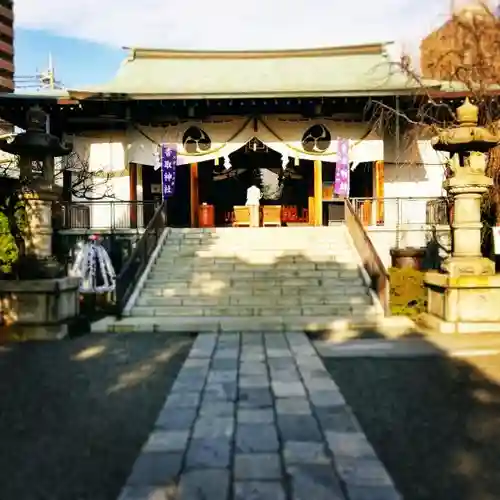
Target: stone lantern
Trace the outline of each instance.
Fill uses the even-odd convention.
[[[52,202],[59,198],[59,190],[54,184],[54,158],[70,154],[71,148],[65,145],[55,136],[49,133],[46,114],[41,108],[33,108],[28,111],[26,119],[27,124],[26,131],[15,136],[12,141],[0,141],[0,150],[19,156],[20,179],[22,186],[18,196],[24,200],[27,218],[27,226],[24,230],[25,255],[38,265],[24,269],[24,278],[14,280],[0,280],[0,311],[3,320],[2,337],[7,340],[50,339],[58,339],[67,335],[70,326],[79,313],[79,277],[61,277],[61,266],[52,258]],[[33,175],[33,162],[42,163],[41,175]]]
[[[12,141],[0,140],[0,149],[14,155],[18,155],[19,159],[20,178],[23,183],[23,196],[26,203],[28,226],[25,236],[26,253],[41,258],[46,258],[52,254],[52,202],[58,199],[60,192],[54,184],[54,158],[68,155],[71,151],[71,147],[61,143],[59,138],[49,133],[47,124],[48,120],[47,114],[39,107],[32,107],[26,114],[26,131],[16,135]],[[42,173],[41,177],[33,175],[33,162],[42,162]]]
[[[435,150],[449,152],[451,174],[442,184],[453,199],[454,207],[454,215],[452,224],[453,254],[443,262],[441,272],[428,272],[425,276],[425,285],[428,291],[428,311],[419,318],[423,324],[444,333],[500,331],[500,275],[496,275],[494,262],[482,256],[481,249],[482,224],[481,219],[481,201],[483,196],[494,182],[486,174],[486,153],[500,142],[500,138],[478,125],[479,109],[467,99],[457,110],[457,126],[444,130],[431,141]]]

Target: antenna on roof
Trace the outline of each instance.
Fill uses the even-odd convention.
[[[55,77],[53,63],[52,55],[53,54],[49,53],[49,60],[48,69],[44,72],[41,73],[40,78],[40,82],[42,86],[47,87],[51,89],[55,89]]]

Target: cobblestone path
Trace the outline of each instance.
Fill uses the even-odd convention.
[[[173,386],[151,434],[137,459],[119,500],[393,500],[400,499],[389,476],[370,445],[337,386],[328,373],[308,338],[302,333],[277,334],[225,333],[199,335]]]

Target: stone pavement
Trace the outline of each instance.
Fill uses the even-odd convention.
[[[395,500],[401,498],[336,385],[328,373],[308,338],[302,333],[242,333],[223,333],[219,334],[199,334],[160,413],[154,428],[137,459],[119,500]]]

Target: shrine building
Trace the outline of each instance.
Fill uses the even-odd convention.
[[[73,143],[73,153],[62,162],[61,182],[63,189],[65,229],[100,230],[114,225],[123,228],[145,227],[162,195],[161,145],[176,151],[175,184],[167,202],[168,224],[175,227],[220,226],[238,224],[235,207],[245,206],[247,187],[256,184],[262,192],[261,207],[281,207],[271,222],[284,226],[297,224],[328,225],[342,219],[342,198],[351,197],[367,229],[430,224],[429,203],[441,197],[445,158],[433,150],[428,137],[415,137],[408,122],[399,116],[416,108],[418,99],[426,99],[421,83],[413,82],[391,61],[391,44],[379,44],[299,50],[239,51],[186,51],[132,48],[112,81],[94,87],[0,95],[0,117],[23,129],[26,110],[39,105],[49,114],[50,132]],[[72,182],[82,168],[91,172],[84,190],[73,189]],[[441,82],[427,81],[426,92],[440,92]],[[407,240],[417,245],[423,234],[417,232]],[[346,150],[342,159],[337,148],[344,143]]]

